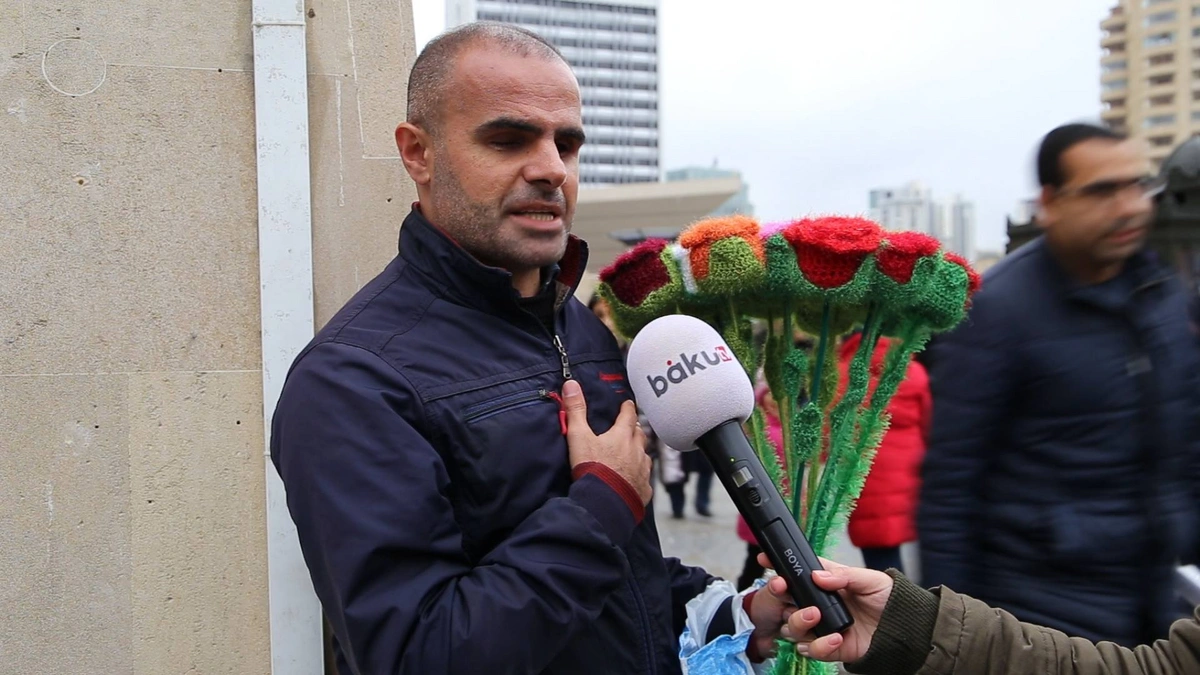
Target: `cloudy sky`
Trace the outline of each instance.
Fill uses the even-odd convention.
[[[662,0],[660,57],[663,166],[712,165],[741,169],[760,220],[783,220],[811,213],[864,213],[868,189],[920,180],[941,200],[959,192],[977,204],[978,249],[1003,249],[1005,216],[1035,189],[1031,160],[1040,136],[1059,123],[1099,116],[1099,23],[1115,0]],[[444,28],[444,0],[413,0],[418,48]]]

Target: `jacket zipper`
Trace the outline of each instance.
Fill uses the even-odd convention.
[[[639,590],[632,579],[627,579],[627,584],[635,601],[641,623],[644,642],[644,654],[651,674],[657,673],[657,665],[654,660],[652,646],[652,635],[649,624],[649,616]],[[570,368],[569,355],[561,338],[558,334],[554,334],[551,339],[559,355],[564,381],[572,379],[572,373]],[[566,408],[561,396],[557,393],[543,390],[544,394],[559,404],[559,416],[561,433],[565,436],[568,430]]]
[[[572,379],[572,374],[570,369],[569,356],[563,342],[558,334],[554,334],[551,341],[559,354],[562,374],[565,381]],[[560,430],[563,436],[566,436],[568,432],[567,413],[564,402],[560,394],[553,392],[546,392],[546,395],[557,403],[559,407],[559,414]]]
[[[649,617],[642,597],[636,583],[632,578],[627,578],[627,584],[634,598],[641,621],[644,643],[644,654],[647,659],[647,663],[650,673],[657,673],[657,665],[653,656],[652,644],[653,640],[649,624]]]
[[[572,379],[572,373],[571,373],[568,353],[559,335],[555,334],[552,339],[553,344],[559,354],[562,372],[564,381]]]
[[[554,400],[544,388],[536,391],[522,392],[505,396],[466,408],[463,419],[464,423],[468,423],[541,400]]]

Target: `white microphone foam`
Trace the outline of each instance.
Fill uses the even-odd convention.
[[[669,315],[650,322],[634,338],[627,355],[627,369],[634,394],[651,427],[667,445],[678,450],[693,450],[697,438],[727,421],[745,422],[754,411],[754,389],[743,368],[719,334],[704,321],[687,315]]]

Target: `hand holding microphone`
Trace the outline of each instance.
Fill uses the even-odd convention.
[[[815,585],[811,574],[823,568],[740,427],[754,411],[753,387],[740,364],[716,331],[703,321],[686,315],[671,315],[654,320],[641,330],[630,345],[627,364],[633,391],[652,428],[667,445],[684,451],[698,446],[713,466],[714,471],[746,520],[779,576],[784,579],[797,608],[817,607],[821,616],[813,632],[821,636],[845,631],[855,623],[838,595]]]

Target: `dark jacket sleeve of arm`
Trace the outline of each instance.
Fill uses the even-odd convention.
[[[1192,489],[1194,505],[1200,505],[1200,372],[1195,372],[1192,378],[1192,384],[1190,388],[1192,405],[1190,443],[1192,468],[1190,482]],[[1200,565],[1200,530],[1194,533],[1194,545],[1189,555],[1183,560],[1183,564],[1193,564]],[[1196,524],[1200,528],[1200,521]]]
[[[922,563],[922,582],[928,586],[943,584],[957,588],[972,589],[971,561],[975,558],[971,534],[979,505],[981,478],[1007,415],[1016,383],[1013,367],[1012,326],[1002,306],[982,291],[964,324],[936,342],[930,378],[933,401],[933,417],[930,441],[923,464],[921,498],[917,514]]]
[[[409,382],[375,354],[353,346],[326,343],[311,350],[291,373],[273,421],[273,455],[286,486],[288,504],[314,584],[351,672],[366,675],[389,673],[539,673],[572,637],[597,619],[608,595],[623,583],[620,547],[636,527],[633,515],[617,493],[593,475],[574,482],[567,496],[552,498],[527,516],[506,539],[474,564],[463,555],[462,536],[450,504],[448,469],[421,431],[425,416]]]
[[[686,606],[688,602],[705,591],[711,582],[716,579],[701,568],[684,565],[676,558],[665,558],[664,560],[671,583],[672,612],[674,632],[675,637],[681,636],[686,623]],[[730,619],[728,629],[732,632],[733,624]]]

